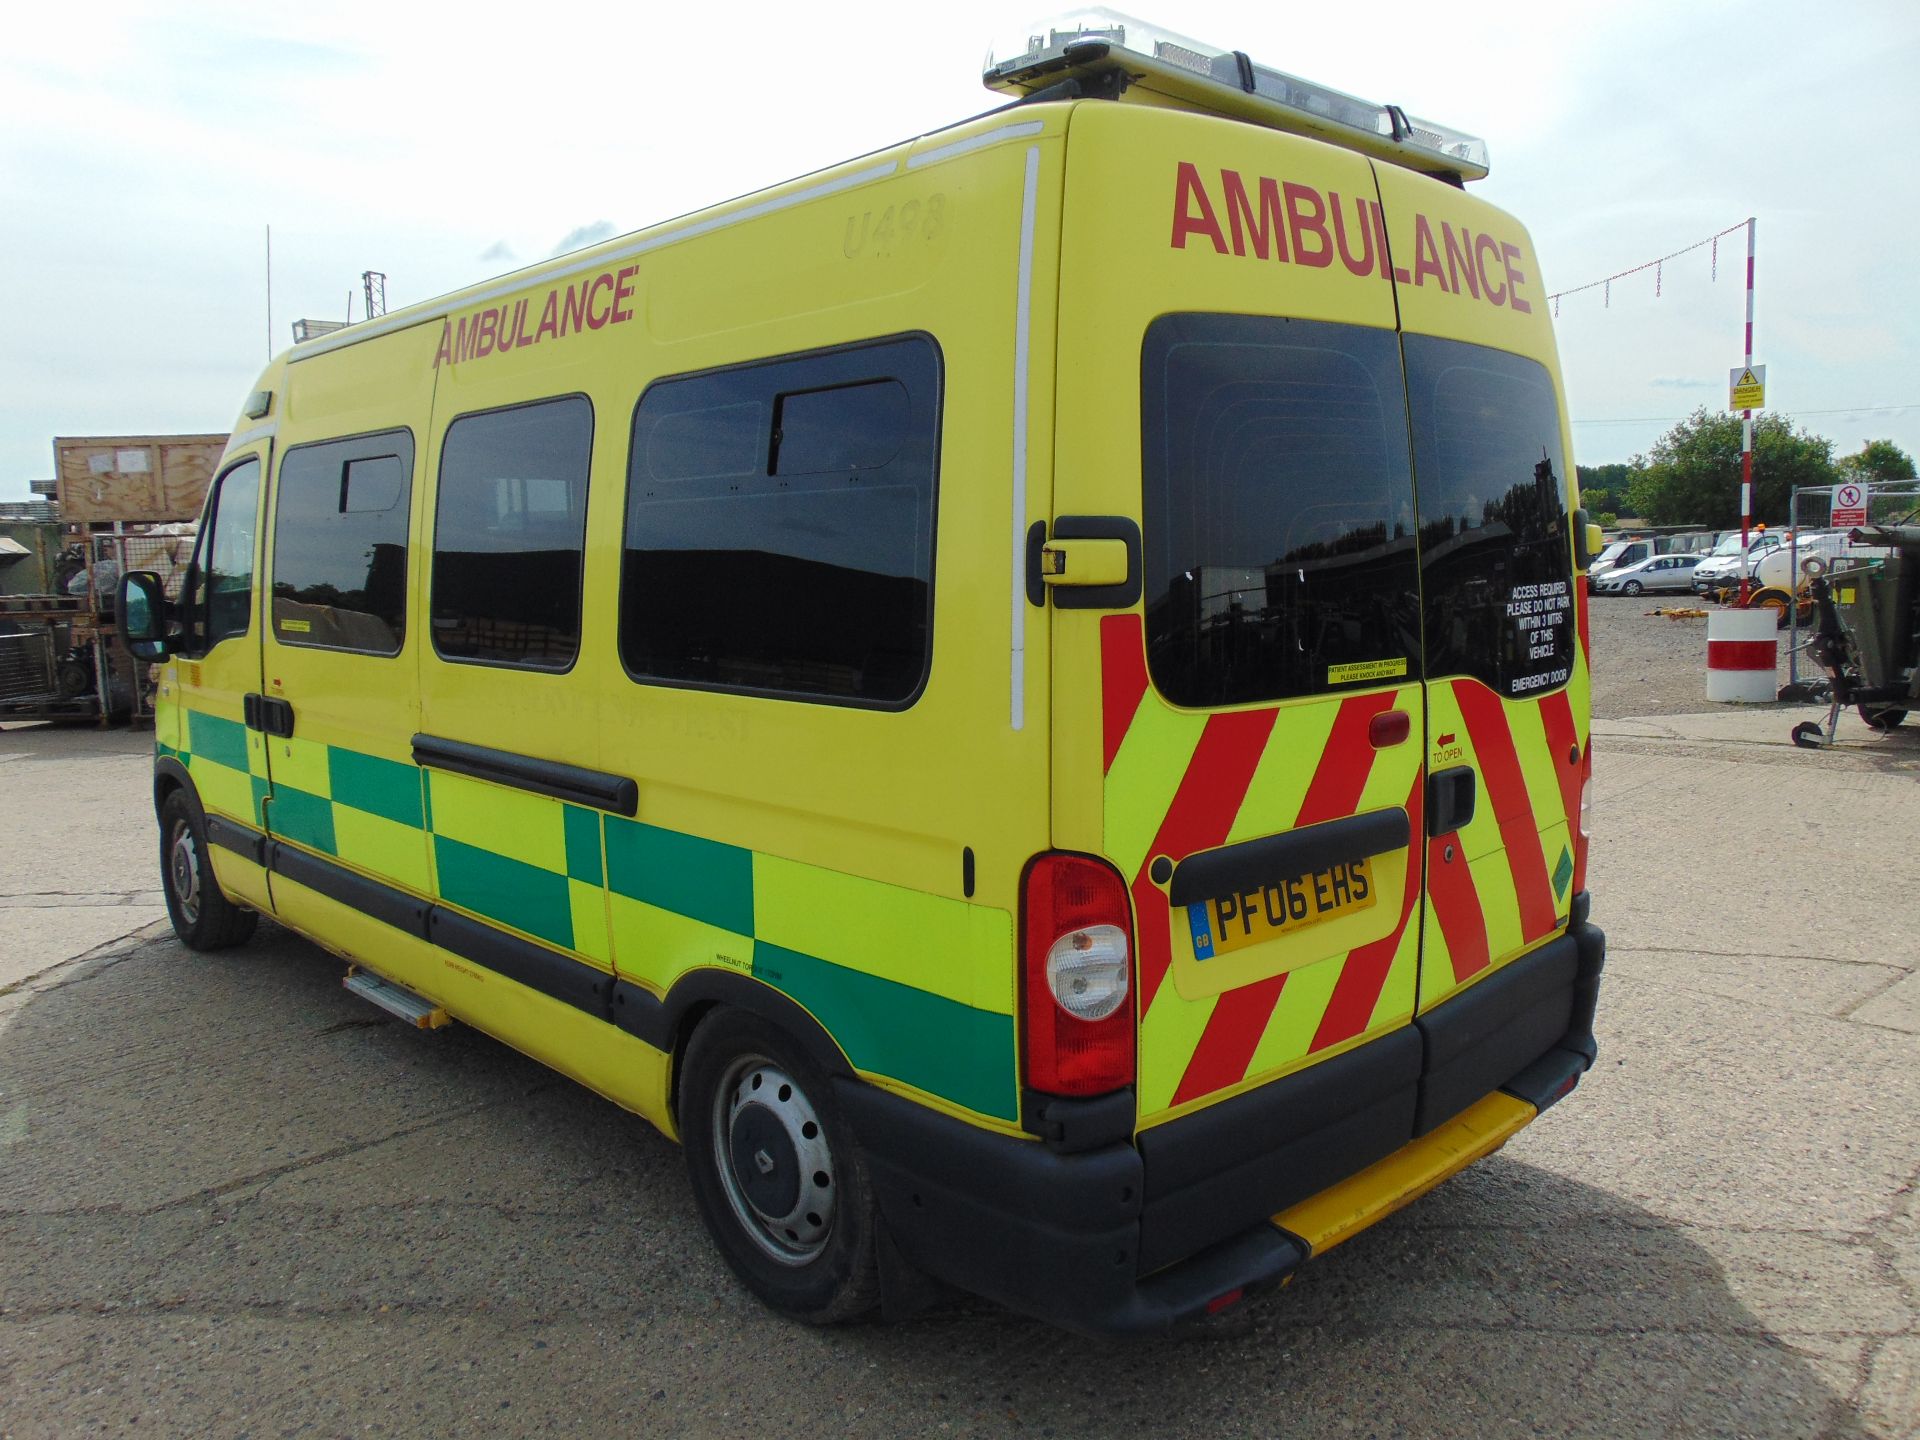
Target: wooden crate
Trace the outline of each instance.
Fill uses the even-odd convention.
[[[209,483],[225,448],[228,435],[194,435],[64,437],[54,439],[60,518],[66,524],[189,521],[197,519]]]

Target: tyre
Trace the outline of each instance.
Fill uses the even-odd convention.
[[[856,1320],[873,1310],[878,1301],[878,1218],[859,1148],[835,1100],[829,1080],[789,1036],[755,1016],[723,1007],[700,1024],[686,1050],[679,1093],[678,1119],[696,1204],[722,1255],[741,1281],[770,1307],[794,1319],[821,1325]]]
[[[1824,747],[1824,728],[1816,722],[1801,722],[1792,729],[1792,740],[1795,745],[1802,748],[1818,749]]]
[[[1860,718],[1868,727],[1877,731],[1889,731],[1902,724],[1908,713],[1905,709],[1862,704],[1855,706]]]
[[[160,810],[160,856],[166,904],[175,933],[188,948],[205,953],[241,944],[252,936],[258,923],[258,913],[230,902],[221,891],[211,865],[204,818],[183,789],[170,792]]]
[[[1776,629],[1788,629],[1796,602],[1794,597],[1781,588],[1769,587],[1755,592],[1750,601],[1750,605],[1755,608],[1764,607],[1774,611],[1776,619]]]
[[[1637,597],[1643,593],[1644,587],[1641,582],[1634,580],[1627,580],[1622,586],[1622,593],[1629,597]]]

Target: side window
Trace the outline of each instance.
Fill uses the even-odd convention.
[[[1272,700],[1378,684],[1419,673],[1418,577],[1399,347],[1394,332],[1318,322],[1218,314],[1173,314],[1150,324],[1143,347],[1143,528],[1147,650],[1150,675],[1159,692],[1178,706],[1209,707]]]
[[[1575,642],[1568,505],[1558,406],[1550,377],[1538,362],[1465,342],[1408,334],[1404,340],[1416,483],[1420,506],[1428,676],[1435,678],[1463,675],[1479,679],[1503,696],[1515,698],[1564,684],[1570,676]],[[1642,545],[1632,559],[1649,559],[1652,546]]]
[[[928,336],[910,337],[660,381],[647,389],[635,411],[631,446],[620,621],[622,661],[637,680],[898,708],[913,702],[929,669],[941,370],[939,350]]]
[[[207,528],[198,541],[195,563],[190,569],[182,595],[182,610],[188,616],[189,653],[202,653],[225,638],[245,635],[249,630],[252,604],[254,559],[261,466],[257,459],[246,460],[218,478],[207,512]]]
[[[593,418],[591,404],[584,397],[569,397],[458,418],[449,426],[442,449],[434,538],[430,609],[433,643],[443,657],[508,666],[564,670],[574,662],[580,641],[583,554]]]
[[[272,598],[272,633],[281,643],[386,655],[398,654],[404,640],[407,554],[413,442],[407,431],[396,432],[312,445],[289,450],[280,463],[274,508]]]

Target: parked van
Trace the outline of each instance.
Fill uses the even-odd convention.
[[[1588,579],[1595,579],[1611,571],[1641,564],[1660,553],[1658,540],[1651,538],[1636,539],[1617,539],[1606,544],[1587,566]]]
[[[1480,142],[1113,15],[1021,37],[986,77],[1020,103],[826,171],[301,344],[269,365],[245,405],[208,501],[191,585],[171,611],[139,575],[122,592],[127,628],[163,664],[154,793],[170,914],[190,948],[238,944],[266,913],[347,959],[350,985],[417,1023],[476,1026],[634,1111],[683,1143],[700,1212],[734,1271],[774,1308],[816,1322],[909,1304],[929,1276],[1089,1333],[1147,1333],[1233,1305],[1485,1155],[1571,1089],[1590,1064],[1603,939],[1588,918],[1586,552],[1545,285],[1525,230],[1462,188],[1486,171]]]

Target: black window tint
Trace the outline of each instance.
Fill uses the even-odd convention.
[[[442,449],[435,529],[430,611],[434,645],[442,656],[514,666],[563,669],[572,664],[579,646],[583,553],[592,430],[592,407],[584,397],[572,397],[459,418],[450,425]]]
[[[909,422],[910,408],[906,389],[897,379],[779,396],[775,423],[773,473],[780,476],[840,473],[883,468],[899,450]]]
[[[1421,529],[1428,676],[1472,676],[1511,698],[1563,685],[1570,675],[1574,643],[1571,546],[1559,415],[1551,379],[1538,362],[1462,342],[1410,335],[1404,341]]]
[[[407,471],[397,456],[383,455],[347,461],[342,472],[341,513],[382,513],[392,511],[402,500],[407,488]]]
[[[767,450],[770,409],[765,397],[737,400],[720,392],[700,398],[713,400],[711,404],[692,403],[688,409],[660,414],[647,433],[644,469],[650,479],[657,482],[752,476],[763,472]],[[636,454],[635,465],[643,464]]]
[[[404,639],[412,441],[406,431],[302,447],[289,451],[281,462],[275,501],[272,599],[274,636],[283,643],[385,654],[397,654]]]
[[[657,382],[636,409],[631,453],[620,632],[623,660],[635,678],[879,705],[908,704],[924,682],[929,660],[940,371],[938,348],[923,336]]]
[[[205,643],[210,646],[225,638],[248,633],[253,589],[254,551],[261,467],[257,460],[249,460],[221,477],[211,513],[212,529],[206,545],[206,569],[203,588],[206,609]]]
[[[1412,494],[1407,462],[1405,406],[1396,335],[1391,331],[1275,318],[1190,314],[1162,316],[1148,328],[1143,355],[1143,453],[1146,628],[1150,674],[1161,693],[1178,705],[1219,706],[1378,684],[1418,672],[1418,601]]]

